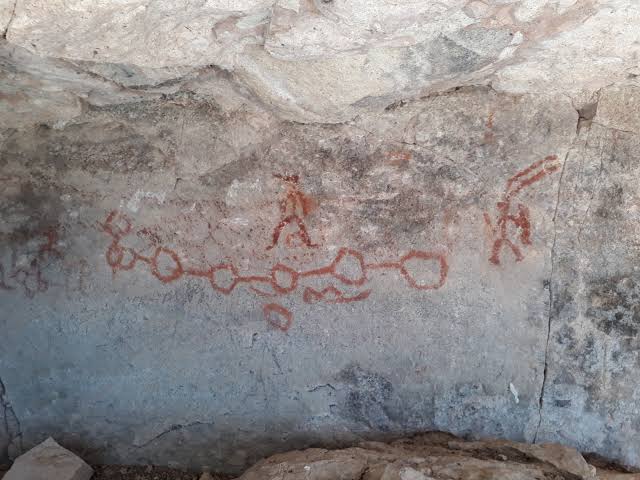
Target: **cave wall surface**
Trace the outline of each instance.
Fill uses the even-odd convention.
[[[0,0],[0,251],[0,460],[11,458],[50,435],[92,461],[199,466],[237,472],[266,454],[309,445],[332,445],[428,430],[538,442],[560,442],[640,467],[640,185],[640,5],[633,0],[366,1],[326,0],[219,0],[178,2],[141,0]]]

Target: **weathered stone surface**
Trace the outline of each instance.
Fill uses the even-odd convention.
[[[247,43],[258,43],[265,27],[271,2],[266,0],[242,0],[238,1],[220,0],[195,2],[179,5],[169,1],[154,2],[134,0],[119,2],[104,0],[88,2],[82,0],[43,2],[36,0],[17,1],[14,17],[6,36],[13,43],[24,46],[39,54],[83,60],[116,63],[127,63],[154,68],[171,66],[225,64],[221,57],[233,58],[233,54]],[[215,57],[219,62],[212,62]]]
[[[9,398],[9,394],[0,377],[0,418],[2,422],[0,426],[0,461],[5,461],[18,455],[22,449],[22,436],[20,424]]]
[[[3,205],[6,254],[6,374],[18,403],[25,437],[31,438],[53,418],[78,418],[55,433],[70,436],[80,421],[90,429],[82,437],[110,459],[161,462],[181,458],[191,464],[242,465],[275,447],[285,448],[301,438],[290,433],[316,431],[306,441],[330,442],[378,432],[402,432],[436,428],[532,440],[539,421],[538,405],[546,341],[550,235],[561,163],[575,135],[577,114],[564,98],[505,96],[484,88],[473,88],[409,102],[355,123],[338,126],[290,124],[260,110],[228,113],[204,99],[180,93],[160,100],[91,108],[80,118],[57,128],[42,127],[6,133],[2,148],[8,187]],[[509,178],[531,166],[539,181],[526,185],[513,208],[526,216],[531,240],[512,236],[513,249],[500,240],[500,207]],[[61,356],[38,356],[24,337],[55,336]],[[45,370],[56,399],[20,381],[27,367],[32,377]],[[102,408],[106,378],[128,394]],[[204,445],[225,437],[224,446],[213,455]],[[78,334],[84,339],[70,351],[64,345]],[[459,364],[454,380],[445,365]],[[23,354],[34,360],[26,366],[17,362]],[[236,428],[254,433],[231,437]],[[96,362],[75,364],[89,354]],[[191,389],[188,408],[182,389]],[[91,413],[108,407],[104,418]],[[449,129],[455,123],[465,124],[465,130]],[[138,402],[150,413],[140,416]],[[148,396],[153,390],[174,393]],[[157,370],[157,353],[165,359]],[[62,366],[76,364],[73,374]]]
[[[2,69],[0,105],[3,112],[3,128],[21,128],[39,124],[53,125],[65,122],[82,114],[87,105],[98,105],[136,101],[146,98],[159,98],[162,92],[144,92],[125,89],[111,81],[97,77],[67,61],[40,57],[31,53],[24,49],[2,41],[0,45],[0,65]]]
[[[640,395],[638,371],[638,282],[637,273],[640,193],[633,182],[640,172],[640,123],[634,123],[633,113],[640,105],[637,85],[611,87],[601,92],[597,113],[590,128],[583,131],[567,158],[557,218],[557,229],[552,282],[553,302],[547,378],[545,389],[540,439],[563,438],[585,451],[605,451],[614,457],[634,465],[640,464],[640,454],[634,440],[640,427],[635,399]]]
[[[558,444],[549,444],[535,445],[511,442],[502,440],[487,440],[479,442],[471,442],[455,441],[447,443],[448,447],[467,452],[493,451],[500,452],[504,450],[521,453],[526,458],[534,458],[542,462],[548,463],[558,469],[581,478],[594,478],[595,468],[588,464],[579,452],[574,449]]]
[[[564,443],[640,467],[638,348],[638,159],[640,155],[639,6],[631,0],[421,1],[191,1],[20,1],[0,4],[0,25],[8,28],[0,46],[0,371],[4,422],[0,422],[0,457],[13,457],[51,433],[68,445],[86,448],[89,461],[186,465],[234,472],[275,451],[441,429],[464,435]]]
[[[16,4],[16,0],[0,0],[0,30],[4,36],[5,35],[10,22],[13,17],[14,13],[14,9]]]
[[[400,480],[455,479],[465,480],[478,479],[512,479],[517,480],[546,478],[596,480],[596,469],[588,464],[577,451],[558,445],[547,444],[534,446],[504,441],[473,442],[469,443],[436,433],[408,440],[402,440],[387,444],[368,442],[359,447],[340,450],[311,449],[275,455],[260,462],[243,474],[238,480],[290,480],[303,478],[311,480]]]
[[[387,104],[404,97],[471,83],[493,84],[497,88],[511,92],[553,92],[570,95],[582,102],[594,90],[638,73],[640,5],[628,0],[531,0],[490,2],[451,0],[445,2],[401,1],[292,0],[272,1],[261,0],[188,2],[177,7],[173,1],[126,0],[74,1],[22,0],[15,3],[15,11],[5,37],[11,42],[40,55],[118,65],[101,71],[114,80],[139,67],[154,69],[174,68],[164,74],[178,78],[185,70],[215,65],[229,70],[261,99],[279,108],[281,116],[300,121],[342,122],[366,111],[371,104]]]
[[[93,469],[80,458],[61,446],[53,438],[49,438],[16,459],[11,468],[3,478],[7,480],[89,480],[93,474]]]
[[[603,480],[640,480],[640,474],[632,473],[624,473],[618,472],[602,469],[597,469],[597,478]]]

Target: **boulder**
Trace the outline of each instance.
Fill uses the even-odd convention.
[[[520,480],[541,478],[560,480],[596,480],[596,469],[587,463],[580,453],[571,448],[554,444],[532,445],[508,441],[465,441],[449,435],[436,432],[386,444],[374,442],[366,442],[357,447],[337,450],[310,449],[275,455],[258,463],[237,480],[291,480],[303,478],[307,480],[422,480],[455,479],[464,480],[481,479]],[[623,477],[625,479],[634,480],[633,476]]]
[[[50,437],[18,458],[2,480],[89,480],[93,474],[93,469],[80,458],[68,450],[59,445],[53,438]]]

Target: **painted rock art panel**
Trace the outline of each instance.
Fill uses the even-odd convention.
[[[479,86],[405,102],[350,122],[335,125],[286,123],[254,102],[238,99],[236,91],[214,101],[178,92],[162,98],[89,108],[80,120],[47,128],[2,133],[2,173],[16,186],[0,195],[5,214],[0,229],[8,234],[32,224],[29,247],[4,241],[0,295],[3,307],[0,374],[20,423],[25,446],[35,443],[44,424],[62,441],[88,448],[88,460],[127,463],[165,463],[181,457],[185,465],[234,471],[276,450],[437,429],[461,434],[533,440],[538,430],[549,313],[550,252],[563,162],[575,134],[576,113],[566,99],[503,95]],[[33,197],[40,184],[54,185],[52,193]],[[106,399],[105,390],[120,393]],[[79,424],[94,426],[81,432]]]
[[[365,288],[376,271],[392,270],[400,274],[409,288],[426,291],[438,289],[445,284],[448,273],[447,255],[443,252],[412,250],[392,260],[377,262],[368,262],[361,251],[341,246],[327,264],[303,270],[298,265],[292,264],[275,263],[264,272],[240,273],[239,269],[230,258],[221,258],[220,263],[206,264],[196,264],[184,255],[160,243],[157,236],[145,228],[138,228],[127,214],[114,210],[108,214],[100,228],[112,239],[105,253],[105,258],[115,277],[116,273],[142,268],[163,284],[168,284],[187,277],[203,278],[216,292],[225,295],[232,294],[236,288],[244,287],[262,298],[273,298],[302,292],[301,298],[306,303],[326,302],[336,304],[362,301],[369,298],[372,290]],[[318,249],[322,246],[312,241],[304,220],[310,208],[308,198],[299,190],[299,175],[273,175],[286,183],[286,192],[279,203],[281,218],[275,226],[267,250],[271,250],[282,241],[284,248],[288,249],[296,247]],[[286,332],[293,323],[293,314],[285,307],[276,303],[266,303],[263,308],[265,320]],[[148,243],[138,250],[122,245],[129,236],[146,238]],[[326,278],[323,289],[317,289],[305,284],[305,279]],[[428,272],[430,269],[436,272],[432,280],[423,281],[416,272]],[[284,323],[273,321],[275,316],[283,318]],[[345,288],[357,289],[351,293],[341,290]]]

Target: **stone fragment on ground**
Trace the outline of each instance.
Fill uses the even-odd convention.
[[[232,477],[216,473],[212,474],[201,474],[199,471],[180,468],[155,465],[95,465],[94,468],[95,473],[91,480],[228,480]]]
[[[609,470],[603,469],[597,469],[597,480],[640,480],[640,473],[626,473]]]
[[[53,438],[50,437],[15,460],[11,468],[2,479],[5,480],[89,480],[93,474],[92,468],[80,458],[68,450],[59,445]]]
[[[556,444],[533,445],[501,440],[465,441],[445,433],[431,433],[408,439],[400,440],[387,444],[375,442],[364,442],[357,447],[338,450],[310,449],[277,454],[258,463],[243,474],[238,480],[397,480],[478,479],[523,480],[527,479],[584,480],[596,480],[603,477],[609,480],[637,480],[637,475],[602,471],[603,476],[598,475],[595,467],[588,464],[579,452],[571,448]]]

